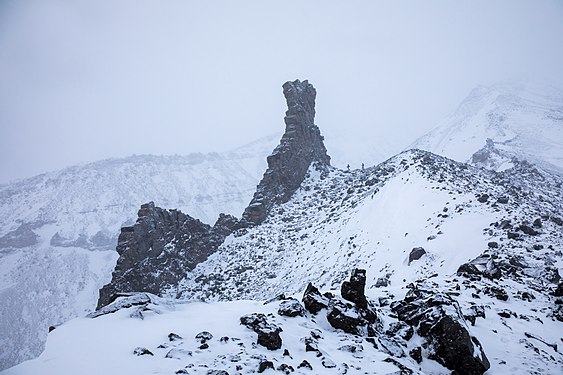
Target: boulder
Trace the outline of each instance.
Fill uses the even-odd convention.
[[[312,314],[316,314],[323,309],[327,309],[329,301],[327,297],[323,296],[319,291],[313,284],[309,283],[304,293],[302,300],[306,309]]]
[[[302,306],[300,302],[294,299],[292,299],[281,302],[278,310],[278,314],[284,316],[292,317],[303,316],[305,315],[305,310],[303,306]]]
[[[416,247],[412,249],[409,255],[408,264],[409,265],[414,261],[420,259],[426,252],[424,248],[420,247]]]
[[[350,278],[350,281],[344,281],[341,287],[341,294],[343,298],[356,304],[360,308],[367,308],[367,300],[365,296],[366,274],[366,270],[362,269],[354,269]]]
[[[274,324],[268,322],[265,315],[260,313],[254,313],[245,315],[240,318],[240,322],[248,328],[251,329],[258,334],[257,343],[265,347],[270,350],[276,350],[281,348],[282,344],[282,340],[279,334],[282,330],[281,328]]]
[[[412,326],[419,335],[426,339],[426,346],[429,350],[429,358],[433,359],[449,369],[459,374],[478,375],[482,374],[489,369],[490,364],[478,340],[468,332],[466,323],[457,303],[451,297],[429,287],[421,285],[409,284],[409,290],[404,299],[393,303],[390,308],[397,314],[398,319]]]

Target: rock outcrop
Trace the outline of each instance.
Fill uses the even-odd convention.
[[[287,202],[303,181],[311,165],[314,164],[321,173],[327,172],[330,162],[319,128],[314,124],[316,89],[307,81],[296,81],[283,84],[283,90],[288,107],[285,118],[286,129],[279,144],[267,159],[268,167],[251,202],[244,212],[240,221],[229,215],[221,214],[213,228],[177,210],[166,210],[155,206],[152,202],[142,206],[138,214],[138,220],[134,226],[122,228],[118,241],[117,250],[120,256],[112,276],[112,281],[101,289],[97,309],[109,304],[114,294],[128,292],[150,292],[158,295],[168,288],[176,286],[181,279],[199,263],[207,259],[233,231],[258,225],[265,220],[274,204]]]
[[[98,309],[110,303],[114,294],[126,292],[147,292],[159,295],[166,288],[174,285],[199,263],[203,261],[219,247],[224,240],[233,230],[237,223],[237,219],[229,215],[221,215],[213,227],[176,210],[167,210],[157,207],[152,202],[142,205],[138,213],[138,219],[134,226],[122,228],[118,241],[117,250],[120,256],[112,276],[112,281],[101,289],[98,304]]]
[[[330,164],[330,158],[327,153],[319,128],[314,124],[316,91],[312,85],[306,81],[297,80],[292,82],[286,82],[283,86],[283,90],[287,103],[288,109],[284,119],[286,126],[285,132],[281,139],[280,143],[267,159],[268,168],[259,184],[252,200],[243,215],[242,221],[243,225],[252,226],[257,225],[263,222],[274,204],[287,202],[303,181],[310,166],[314,163],[321,171],[325,171]]]
[[[467,331],[467,325],[456,301],[450,297],[436,290],[420,285],[411,284],[403,301],[394,302],[391,306],[392,310],[397,314],[399,320],[414,328],[419,335],[427,340],[423,345],[426,349],[429,358],[434,360],[458,374],[481,375],[491,367],[479,341]]]

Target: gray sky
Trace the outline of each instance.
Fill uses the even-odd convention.
[[[563,84],[563,1],[310,1],[272,1],[88,0],[0,0],[0,183],[83,162],[142,153],[167,154],[225,150],[283,130],[284,101],[280,85],[287,80],[308,79],[317,87],[317,122],[327,139],[356,132],[359,138],[374,138],[373,147],[403,137],[405,145],[431,128],[452,111],[475,85],[524,78]]]

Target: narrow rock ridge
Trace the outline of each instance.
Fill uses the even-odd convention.
[[[175,286],[198,264],[206,260],[224,241],[233,231],[258,225],[265,220],[274,204],[287,202],[302,183],[313,162],[321,173],[326,173],[330,164],[330,158],[327,154],[319,128],[314,123],[316,90],[306,81],[296,81],[283,84],[284,94],[288,107],[285,118],[286,128],[279,145],[267,159],[268,167],[251,202],[243,214],[243,218],[239,221],[233,216],[221,214],[213,228],[177,210],[168,210],[157,207],[152,202],[142,205],[138,213],[138,220],[133,226],[122,228],[116,249],[120,256],[112,276],[112,281],[101,289],[97,307],[99,309],[111,303],[117,294],[131,292],[148,292],[158,295]]]
[[[173,286],[198,264],[203,261],[218,248],[232,231],[238,221],[233,216],[221,214],[214,226],[212,227],[177,210],[168,210],[157,207],[151,202],[141,206],[136,224],[131,227],[122,227],[116,250],[120,256],[112,276],[112,281],[101,289],[97,309],[103,307],[112,302],[113,298],[118,293],[142,291],[160,295],[167,287]]]
[[[264,221],[274,204],[287,202],[302,183],[310,166],[314,163],[322,171],[326,172],[330,164],[330,158],[324,145],[322,136],[319,129],[314,123],[316,90],[308,81],[295,80],[284,84],[283,89],[288,108],[284,119],[286,126],[285,132],[281,139],[280,143],[267,159],[268,167],[249,205],[244,212],[241,222],[241,227],[258,225]]]

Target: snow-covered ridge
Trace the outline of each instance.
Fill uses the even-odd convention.
[[[487,139],[491,139],[497,148],[509,154],[559,172],[563,172],[563,91],[555,87],[502,83],[490,87],[480,86],[474,89],[451,116],[447,118],[432,131],[415,141],[410,147],[423,149],[463,162],[470,161],[473,154],[485,146]]]
[[[296,293],[312,281],[326,289],[339,284],[353,267],[368,268],[368,284],[376,284],[378,278],[386,278],[392,284],[404,285],[431,274],[451,275],[463,264],[488,250],[487,243],[493,240],[506,241],[506,234],[489,229],[492,223],[507,220],[519,223],[530,222],[541,216],[558,218],[563,210],[561,179],[524,162],[502,173],[484,170],[414,149],[401,154],[373,168],[349,172],[333,169],[328,177],[322,178],[314,168],[290,202],[279,206],[263,225],[230,236],[217,252],[187,275],[186,280],[169,293],[195,299],[266,299],[276,294],[287,292]],[[424,261],[411,265],[407,263],[409,252],[416,247],[425,247],[427,254]],[[545,235],[551,240],[561,244],[561,233],[556,231]],[[484,204],[477,201],[478,196],[489,196]],[[503,204],[496,202],[500,198],[507,198],[508,202]],[[554,230],[559,227],[556,223],[548,222]]]

